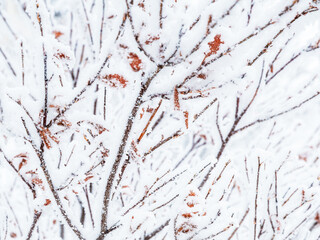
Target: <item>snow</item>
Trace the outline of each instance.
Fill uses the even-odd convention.
[[[152,239],[286,239],[317,239],[320,233],[319,222],[319,137],[319,49],[320,30],[319,10],[296,17],[303,12],[319,6],[319,1],[201,0],[128,0],[129,12],[125,1],[105,0],[105,13],[102,21],[103,0],[33,0],[2,0],[0,4],[0,225],[0,239],[26,239],[32,225],[35,211],[42,213],[33,230],[31,239],[78,239],[78,231],[83,239],[96,239],[106,229],[101,229],[103,209],[108,207],[107,228],[116,227],[104,239],[144,239],[149,234],[156,233]],[[222,42],[215,54],[209,54],[209,45],[220,34]],[[103,205],[108,181],[112,182],[109,206]],[[137,56],[140,69],[132,67],[130,56]],[[111,172],[119,156],[120,163],[115,172]],[[46,95],[44,76],[47,72],[48,90]],[[208,20],[215,27],[208,31]],[[44,110],[48,112],[44,124]],[[110,173],[115,173],[115,179],[110,178]],[[99,37],[102,28],[102,46]],[[39,19],[43,30],[42,37]]]

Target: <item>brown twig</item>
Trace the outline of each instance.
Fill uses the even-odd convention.
[[[100,52],[102,47],[103,30],[104,26],[105,10],[105,0],[102,0],[102,7],[103,5],[102,10],[102,16],[101,20],[100,35]]]
[[[22,76],[22,85],[24,86],[25,81],[24,80],[25,75],[24,68],[24,53],[23,48],[23,44],[22,40],[20,44],[21,50],[21,66],[22,74],[21,72]]]
[[[319,95],[320,93],[320,92],[317,92],[317,93],[305,100],[298,104],[293,107],[290,108],[286,110],[270,116],[266,118],[262,119],[259,119],[247,125],[236,130],[235,129],[235,133],[237,133],[246,129],[256,124],[264,122],[270,120],[274,118],[290,112],[296,109],[301,107],[303,105]]]
[[[91,43],[93,46],[93,39],[92,35],[91,26],[88,16],[86,8],[84,3],[83,0],[81,0],[82,4],[86,19],[87,23],[88,30]]]
[[[20,173],[18,169],[13,165],[12,161],[9,160],[1,148],[0,149],[0,154],[1,152],[3,156],[6,161],[10,166],[18,175],[23,182],[25,183],[32,193],[34,199],[35,199],[37,195],[36,196],[36,192],[33,186],[29,183],[28,182]]]
[[[137,140],[138,145],[145,134],[148,128],[148,127],[153,119],[155,115],[160,107],[162,102],[162,99],[161,99],[158,104],[158,105],[155,110],[154,110],[147,123],[140,135],[138,139]]]
[[[133,35],[134,35],[134,38],[138,46],[138,48],[151,62],[156,63],[155,59],[146,51],[139,39],[139,34],[137,33],[136,32],[133,21],[133,18],[131,12],[131,6],[133,3],[133,1],[129,2],[131,3],[127,2],[130,0],[126,0],[127,12],[129,13],[127,13],[129,20]]]
[[[245,213],[240,222],[239,223],[238,227],[236,227],[228,239],[229,240],[231,240],[235,234],[241,226],[248,214],[250,210],[250,208],[248,208]]]
[[[30,240],[31,238],[36,225],[42,213],[43,212],[39,212],[35,210],[32,224],[28,233],[26,240]]]
[[[169,225],[169,223],[171,220],[170,219],[168,220],[163,224],[159,227],[157,228],[149,234],[144,236],[144,240],[149,240],[155,236],[160,232],[167,226]]]
[[[46,127],[49,128],[68,111],[70,108],[72,106],[79,101],[81,97],[96,80],[97,80],[110,57],[110,55],[105,58],[105,59],[97,73],[94,77],[94,78],[90,80],[84,88],[74,97],[72,101],[63,108],[52,120],[48,123]]]
[[[149,151],[144,154],[144,157],[148,156],[150,154],[160,147],[161,146],[169,141],[178,137],[184,134],[179,130],[177,131],[168,137],[162,140],[152,147],[151,147]]]
[[[260,157],[258,157],[258,168],[257,173],[256,188],[255,201],[255,205],[254,222],[254,238],[252,239],[256,240],[257,228],[257,215],[258,201],[259,185],[260,169],[260,168],[262,164],[260,161]]]
[[[93,229],[95,226],[93,216],[91,206],[89,197],[87,187],[86,185],[84,188],[83,186],[83,190],[85,193],[86,198],[88,206],[90,217]]]
[[[127,124],[120,144],[117,155],[110,172],[105,190],[101,220],[101,228],[100,235],[97,240],[102,240],[106,234],[107,224],[107,218],[110,199],[115,178],[117,172],[126,146],[128,138],[130,133],[139,108],[142,102],[142,98],[149,87],[152,81],[159,73],[163,68],[162,66],[156,69],[156,70],[147,80],[142,86],[138,96],[135,101],[135,103],[128,118]]]

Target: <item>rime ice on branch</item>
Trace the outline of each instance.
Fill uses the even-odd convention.
[[[312,0],[258,1],[229,0],[225,1],[159,0],[123,0],[119,1],[97,0],[66,1],[60,0],[4,0],[0,7],[0,141],[0,179],[3,186],[0,191],[0,238],[35,239],[176,239],[317,239],[319,235],[319,141],[319,69],[320,25],[319,1]]]

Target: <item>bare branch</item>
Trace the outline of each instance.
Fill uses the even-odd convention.
[[[303,105],[319,95],[320,93],[320,92],[317,92],[317,93],[295,106],[279,113],[275,114],[263,119],[259,119],[247,125],[236,130],[235,129],[235,133],[237,133],[246,129],[256,124],[264,122],[272,119],[290,112],[301,107]]]
[[[228,239],[229,240],[231,240],[235,234],[241,226],[248,214],[250,210],[249,208],[248,208],[244,215],[239,223],[238,227],[236,227]]]

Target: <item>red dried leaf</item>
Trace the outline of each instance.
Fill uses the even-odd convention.
[[[185,123],[187,130],[188,128],[188,121],[189,123],[188,119],[189,115],[188,111],[184,111],[183,114],[184,112]]]
[[[107,149],[103,149],[105,150],[101,150],[102,157],[108,157],[109,150]]]
[[[133,70],[133,71],[137,72],[141,70],[141,65],[142,61],[141,60],[138,56],[138,55],[132,52],[130,53],[129,54],[128,58],[130,61],[130,65]]]
[[[93,176],[89,176],[85,178],[84,180],[86,183],[89,179],[93,178]]]
[[[59,141],[56,137],[52,135],[51,131],[47,128],[41,127],[40,132],[40,134],[41,138],[48,149],[52,148],[51,147],[51,144],[49,138],[53,140],[54,142],[59,143]]]
[[[124,49],[127,49],[128,47],[128,46],[123,44],[119,44],[120,47]]]
[[[63,33],[59,31],[53,31],[53,35],[54,34],[56,39],[60,38],[59,37],[63,35]]]
[[[18,171],[20,171],[21,168],[27,164],[27,160],[24,158],[23,158],[19,165]]]
[[[37,185],[43,190],[44,190],[44,186],[43,185],[42,186],[43,182],[40,178],[36,176],[37,177],[32,178],[32,180],[31,180],[33,184]]]
[[[43,182],[40,178],[36,177],[34,178],[32,178],[32,183],[36,184],[37,185],[41,186]]]
[[[174,89],[174,104],[175,110],[180,110],[179,94],[179,93],[176,87]]]
[[[194,203],[192,203],[188,202],[187,205],[187,206],[191,208],[194,207]]]
[[[109,74],[107,75],[106,75],[101,79],[108,80],[104,82],[108,83],[111,87],[120,87],[125,88],[127,85],[127,80],[122,76],[118,74]]]
[[[303,160],[303,161],[307,162],[307,158],[306,154],[301,154],[298,156],[299,160]]]
[[[202,73],[197,76],[197,77],[202,79],[206,79],[206,75]]]
[[[66,60],[64,59],[69,60],[70,60],[70,57],[65,54],[61,52],[58,52],[54,54],[55,57],[59,59]]]
[[[133,150],[137,156],[141,156],[140,155],[138,151],[138,149],[134,140],[132,140],[131,145],[131,146]]]
[[[214,37],[214,41],[212,41],[208,43],[209,47],[209,52],[205,54],[205,56],[202,62],[202,65],[206,59],[207,58],[212,55],[216,54],[220,48],[220,45],[224,43],[225,42],[221,41],[221,35],[219,34]]]
[[[44,206],[48,206],[51,202],[51,200],[47,199],[46,198],[46,203],[45,201]]]
[[[145,10],[145,6],[143,2],[139,3],[138,6],[144,10]]]
[[[317,224],[320,224],[320,216],[318,212],[317,213],[315,217],[315,221],[316,219]]]
[[[146,109],[142,108],[142,113],[140,113],[140,118],[141,120],[145,112],[145,110]]]
[[[17,236],[17,234],[13,232],[11,232],[10,235],[11,238],[16,238]]]
[[[160,37],[159,36],[155,36],[151,37],[151,35],[148,40],[145,41],[145,44],[148,45],[149,45],[155,41],[160,39]]]
[[[154,111],[154,108],[152,108],[148,106],[146,112],[151,113]]]
[[[191,218],[192,217],[191,213],[185,213],[181,215],[185,218]]]
[[[107,130],[107,129],[103,127],[103,126],[99,124],[95,124],[95,129],[98,130],[99,135],[103,133],[103,132]]]
[[[36,171],[30,170],[31,171],[27,171],[26,174],[31,174],[32,175],[36,174]]]
[[[66,120],[62,119],[58,121],[57,124],[59,126],[67,127],[68,128],[72,126],[71,122],[70,122]]]
[[[177,231],[180,232],[184,233],[188,233],[188,232],[192,231],[197,228],[197,226],[193,224],[186,222],[184,223],[179,227]]]
[[[220,45],[224,43],[225,42],[221,41],[221,35],[219,34],[214,37],[214,41],[208,43],[210,49],[210,53],[209,54],[211,55],[216,54],[220,47]]]
[[[188,196],[196,196],[196,193],[191,190],[190,189],[190,194],[189,192]]]
[[[13,157],[16,158],[28,158],[28,153],[21,153],[15,156]]]

